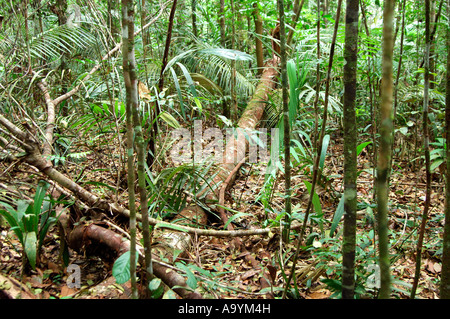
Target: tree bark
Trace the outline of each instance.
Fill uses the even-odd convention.
[[[393,80],[392,76],[393,72],[393,24],[394,4],[394,0],[386,0],[383,15],[383,63],[382,61],[383,75],[382,80],[380,114],[380,143],[377,170],[377,194],[378,216],[379,255],[380,277],[380,285],[379,298],[386,299],[390,297],[390,280],[388,238],[388,198],[389,188],[388,186],[389,166],[391,154],[392,133],[393,125],[391,115],[392,115],[393,93]]]
[[[131,244],[129,240],[127,240],[115,232],[109,229],[93,224],[80,224],[70,233],[68,242],[70,247],[75,250],[79,251],[89,245],[95,245],[104,244],[117,253],[117,257],[130,250]],[[156,261],[154,264],[154,274],[183,298],[190,299],[200,299],[203,297],[197,292],[192,290],[188,287],[184,278],[173,270]],[[144,258],[142,254],[139,254],[140,263],[144,263]]]
[[[312,205],[312,201],[314,194],[317,181],[319,163],[323,141],[325,134],[326,124],[328,112],[328,98],[331,75],[332,64],[333,60],[336,40],[340,17],[341,6],[342,0],[338,0],[333,36],[330,50],[330,54],[327,74],[324,105],[323,120],[320,134],[317,145],[317,153],[314,161],[313,170],[313,174],[311,186],[311,192],[308,201],[304,219],[298,240],[296,250],[294,256],[290,275],[287,281],[283,294],[283,298],[285,298],[288,289],[295,272],[295,268],[302,243]]]
[[[123,52],[123,74],[126,91],[126,118],[127,140],[127,177],[130,215],[130,272],[132,295],[133,300],[138,298],[136,275],[136,236],[137,232],[136,223],[136,210],[135,189],[134,184],[135,180],[134,157],[134,142],[133,119],[132,111],[137,101],[137,83],[135,75],[134,46],[134,39],[133,35],[134,25],[134,11],[132,7],[132,3],[128,0],[122,0],[122,30]]]
[[[344,55],[345,59],[344,70],[344,151],[344,208],[343,261],[342,284],[342,297],[345,299],[354,299],[355,277],[355,257],[356,235],[356,219],[357,197],[356,183],[357,177],[357,158],[356,154],[357,136],[356,115],[355,111],[356,89],[357,59],[358,37],[358,27],[359,5],[358,0],[347,0],[345,25],[345,42]]]
[[[450,19],[447,31],[447,36],[446,40],[447,44],[447,63],[446,86],[446,108],[445,113],[446,143],[447,147],[446,152],[446,176],[445,199],[445,221],[444,226],[443,247],[442,268],[440,290],[440,299],[450,299],[450,146],[449,148],[450,142]],[[450,1],[447,1],[447,13],[450,13]]]
[[[288,82],[286,66],[287,65],[286,56],[286,36],[285,25],[284,0],[277,0],[278,5],[280,29],[280,51],[281,65],[280,63],[281,73],[282,99],[283,106],[284,142],[284,157],[285,195],[285,215],[283,225],[282,236],[283,242],[288,243],[289,241],[291,217],[292,210],[291,207],[291,177],[290,154],[290,124],[288,98],[289,100],[288,91]]]
[[[221,45],[224,49],[226,47],[226,43],[225,24],[225,16],[224,18],[225,10],[225,0],[219,0],[219,23],[220,33]]]
[[[177,5],[177,0],[173,0],[173,1],[169,17],[169,22],[164,51],[158,86],[159,92],[162,92],[164,85],[164,73],[168,60],[169,53],[175,14],[176,9]],[[150,132],[151,132],[149,142],[149,154],[147,154],[147,165],[150,169],[152,167],[156,153],[156,139],[158,135],[158,120],[160,112],[158,103],[156,101],[154,104],[154,118],[155,120],[152,125]]]
[[[263,23],[262,18],[259,12],[258,4],[256,1],[253,5],[253,14],[255,26],[255,34],[256,32],[255,41],[256,52],[257,66],[257,71],[258,75],[261,75],[263,71],[264,63],[264,55],[262,42],[261,38],[263,33]]]
[[[423,117],[422,130],[423,128],[424,142],[425,168],[426,174],[426,185],[424,209],[423,212],[416,253],[416,266],[415,275],[411,292],[411,299],[415,298],[416,291],[420,275],[421,259],[422,249],[425,230],[427,220],[429,211],[431,196],[431,183],[430,160],[429,138],[428,121],[430,78],[430,72],[429,68],[430,64],[430,49],[431,45],[430,32],[430,0],[425,0],[425,18],[426,22],[425,37],[425,54],[424,59],[425,63],[424,68],[424,86]]]

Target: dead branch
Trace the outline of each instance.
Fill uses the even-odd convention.
[[[37,84],[37,85],[43,93],[46,105],[47,105],[47,123],[45,133],[45,141],[43,147],[43,157],[47,157],[52,154],[53,134],[55,126],[55,104],[51,98],[48,89],[47,83],[45,79],[41,79]]]
[[[3,276],[5,275],[0,274],[0,299],[36,299],[36,297],[25,284],[22,283],[11,277]]]

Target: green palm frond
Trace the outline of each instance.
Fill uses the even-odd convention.
[[[249,80],[248,71],[240,62],[253,60],[253,57],[243,52],[236,50],[209,47],[204,43],[197,48],[188,50],[174,57],[167,65],[166,72],[177,63],[182,63],[192,73],[201,74],[220,87],[224,92],[230,92],[232,76],[231,61],[233,60],[237,61],[236,66],[236,93],[242,97],[247,97],[252,95],[255,89],[255,84]]]
[[[213,182],[214,177],[218,172],[214,174],[208,173],[213,165],[213,162],[197,165],[199,164],[185,163],[179,166],[166,168],[155,176],[151,172],[147,171],[147,180],[149,191],[149,202],[160,202],[165,213],[173,214],[178,212],[186,206],[188,199],[194,195],[199,193],[206,189],[213,190],[217,187]],[[209,192],[205,192],[202,198]]]
[[[84,49],[95,43],[95,38],[90,32],[80,27],[68,27],[64,24],[63,26],[59,26],[46,31],[35,37],[31,40],[30,47],[30,53],[32,57],[39,58],[48,57],[52,59],[56,59],[63,53],[69,53],[75,50]]]
[[[399,101],[408,103],[412,103],[423,100],[424,87],[420,84],[416,85],[408,86],[403,85],[399,87],[398,94]],[[430,90],[429,95],[430,101],[435,101],[445,106],[445,96],[443,93],[436,90]]]

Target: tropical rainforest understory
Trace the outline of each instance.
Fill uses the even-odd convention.
[[[176,1],[115,1],[23,0],[16,6],[0,0],[0,185],[0,298],[48,299],[53,298],[96,299],[119,298],[239,298],[243,299],[278,298],[307,299],[386,297],[436,299],[444,296],[441,280],[448,268],[444,262],[447,166],[446,129],[448,25],[449,4],[443,0],[389,1],[268,1]],[[382,213],[380,175],[386,177],[387,213],[385,226]],[[353,238],[344,224],[349,215],[354,217]],[[384,264],[387,260],[390,279],[387,290]],[[354,156],[354,169],[349,169],[348,154]],[[389,254],[382,256],[384,237]],[[342,248],[354,239],[353,249]],[[385,55],[392,41],[391,57]],[[351,261],[351,270],[342,264]]]

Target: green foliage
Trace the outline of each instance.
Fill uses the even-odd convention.
[[[4,202],[0,202],[4,209],[0,209],[0,214],[4,217],[15,234],[19,240],[24,250],[26,258],[33,269],[35,268],[39,253],[46,235],[50,228],[57,220],[55,213],[52,208],[52,198],[45,199],[45,195],[49,185],[46,181],[39,181],[33,201],[30,202],[22,199],[17,200],[15,208]]]
[[[174,214],[178,212],[186,206],[188,198],[196,194],[204,193],[197,199],[200,201],[205,198],[209,191],[213,191],[217,186],[211,183],[218,172],[213,174],[209,173],[214,162],[206,164],[195,164],[187,163],[174,167],[165,168],[159,174],[155,176],[149,171],[147,171],[147,179],[149,202],[151,206],[149,208],[151,213],[157,211],[162,215],[161,217]]]
[[[113,265],[112,272],[112,274],[116,280],[117,285],[118,284],[123,284],[130,280],[130,251],[127,251],[118,257],[115,261]],[[139,255],[137,253],[136,255],[136,262],[137,264],[138,260]]]
[[[162,283],[161,279],[157,278],[153,278],[149,283],[148,287],[151,293],[151,298],[153,299],[157,299],[161,297],[164,292],[164,286]]]
[[[434,146],[434,148],[430,153],[430,161],[431,159],[430,171],[433,172],[439,167],[442,165],[445,165],[446,159],[446,139],[444,138],[437,138],[435,142],[430,143],[430,145]]]

